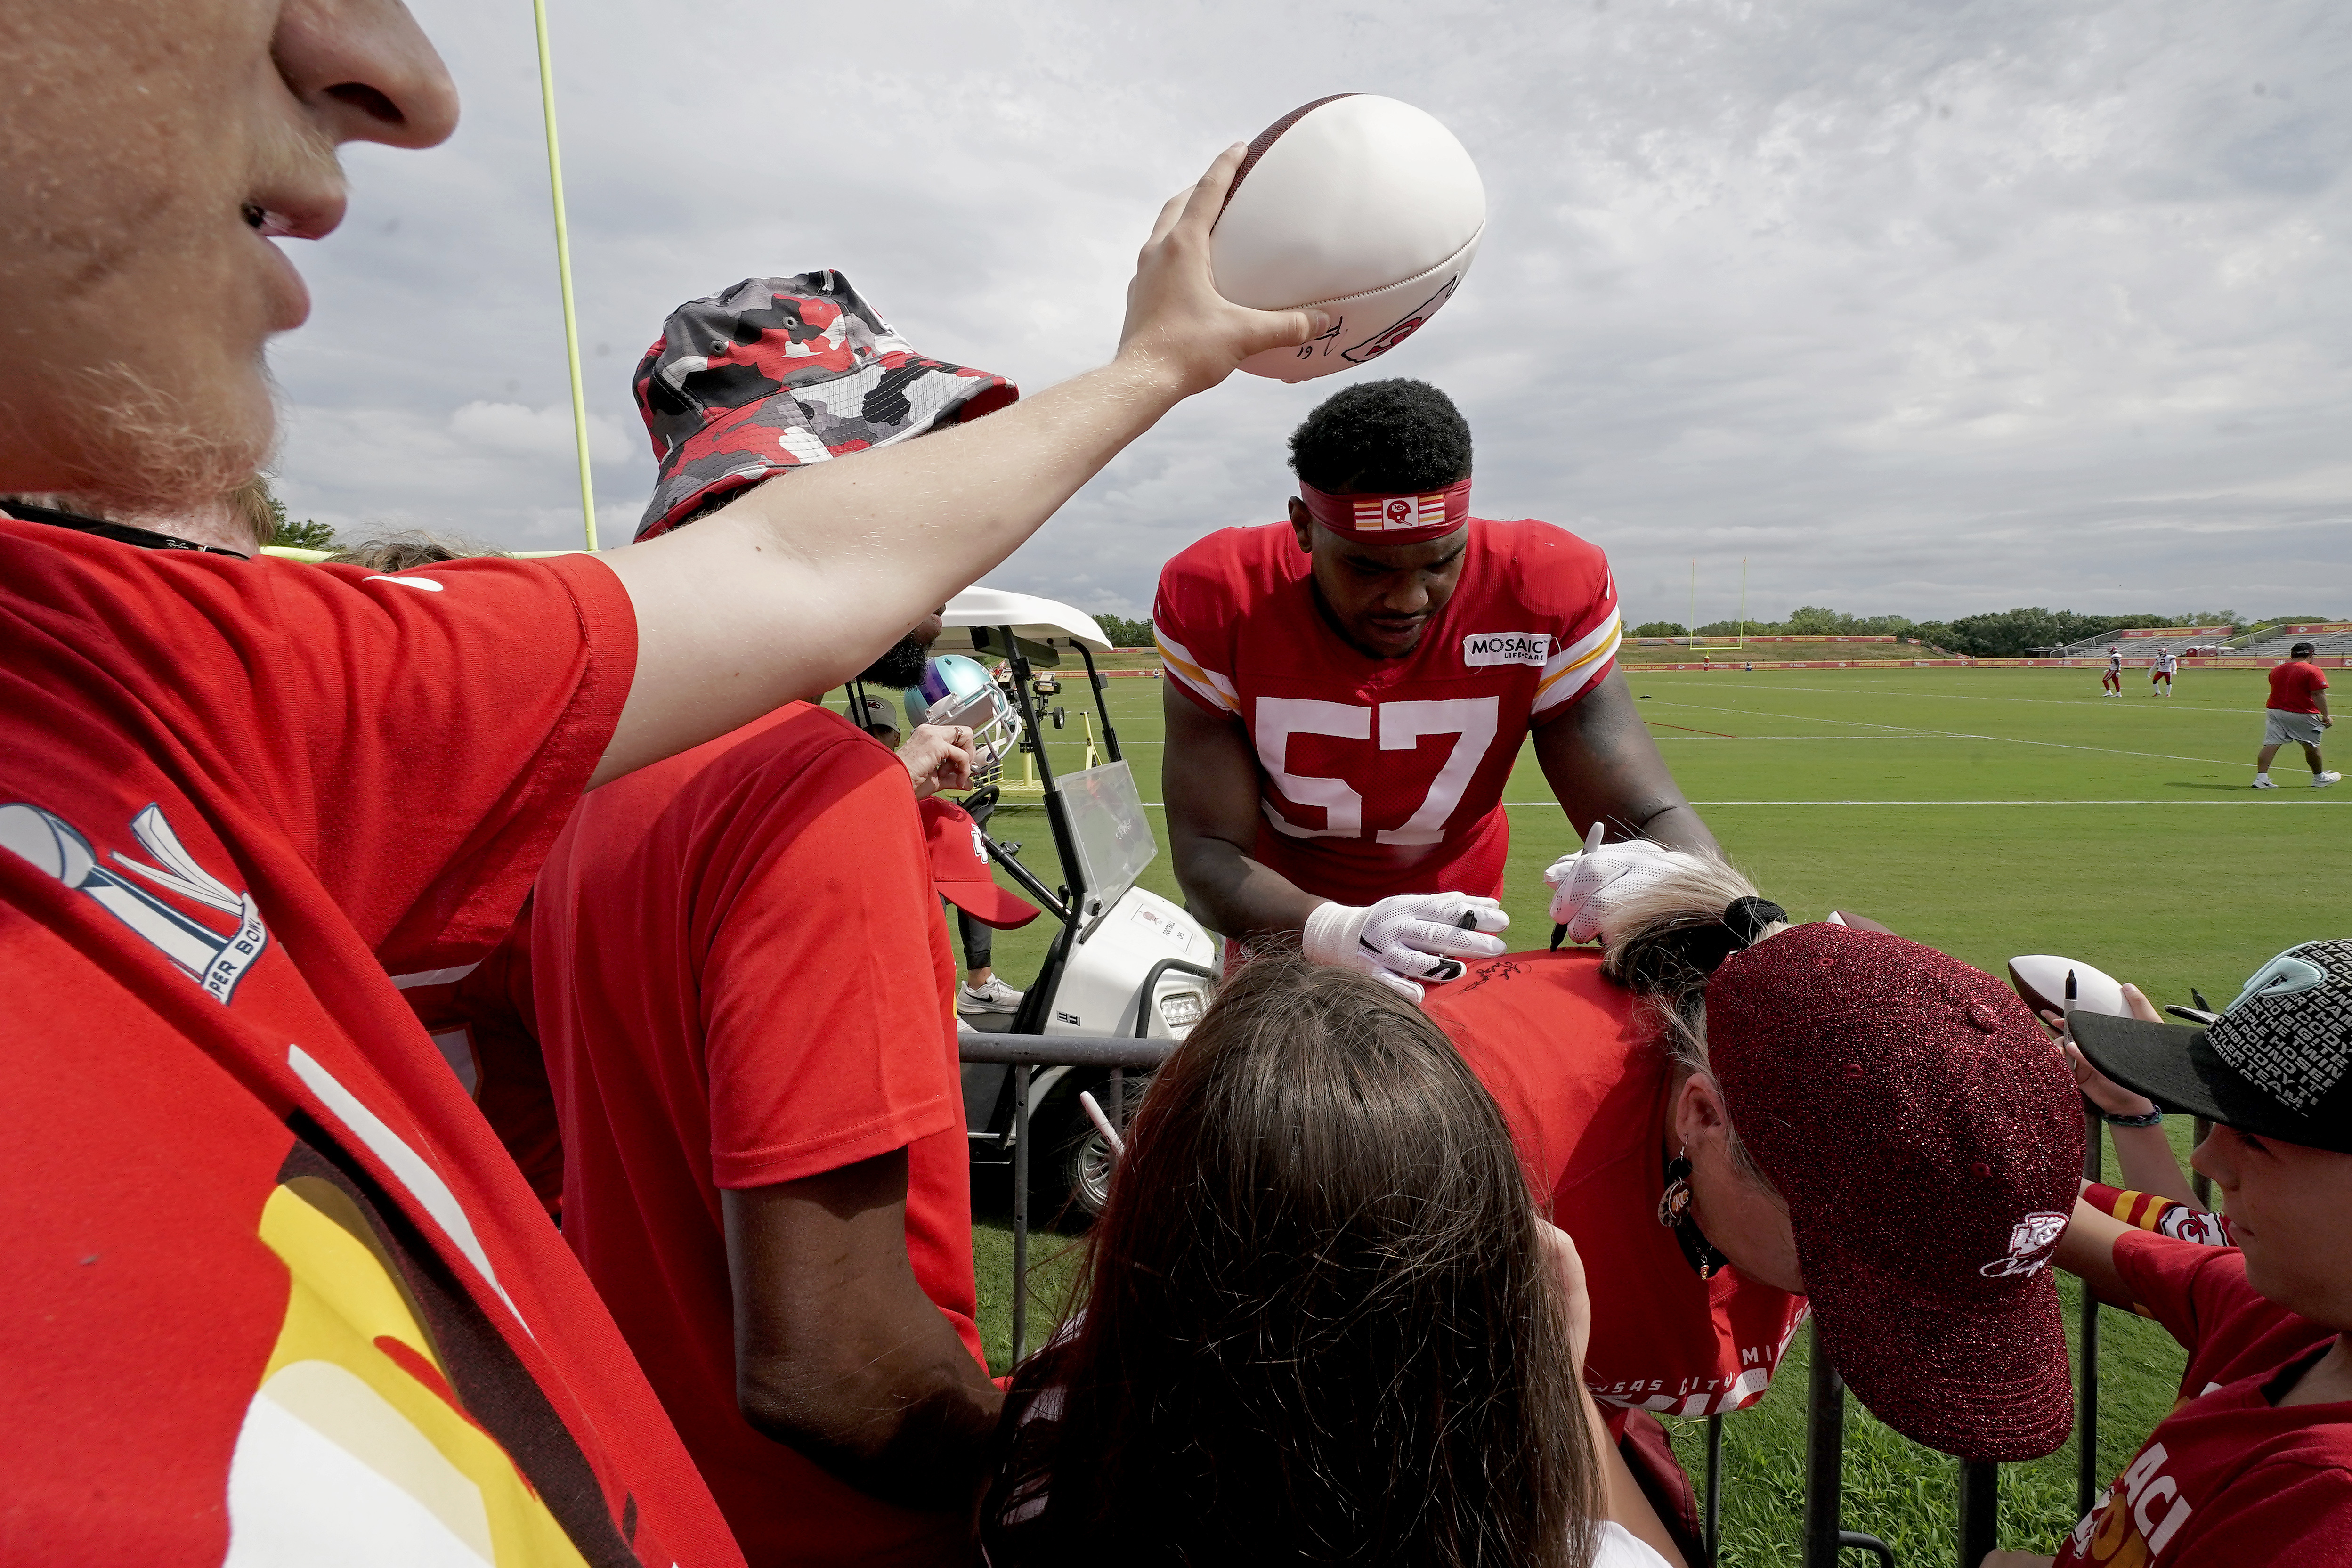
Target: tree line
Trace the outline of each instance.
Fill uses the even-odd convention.
[[[2015,608],[1941,621],[1915,621],[1900,616],[1853,616],[1822,606],[1803,606],[1779,622],[1721,620],[1698,626],[1696,636],[1726,638],[1739,635],[1795,637],[1887,636],[1974,658],[2011,658],[2130,629],[2227,626],[2236,630],[2252,623],[2235,610],[2102,616],[2038,606]],[[1628,635],[1639,637],[1683,637],[1695,635],[1681,623],[1653,621],[1634,626]],[[2265,621],[2327,620],[2328,616],[2265,616]]]

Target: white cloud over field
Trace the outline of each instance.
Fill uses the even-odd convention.
[[[838,267],[923,350],[1045,387],[1109,352],[1131,258],[1159,204],[1221,148],[1300,102],[1338,90],[1388,92],[1436,113],[1476,157],[1490,195],[1489,235],[1461,296],[1380,369],[1433,380],[1464,405],[1479,441],[1477,510],[1555,520],[1608,548],[1633,616],[1681,618],[1696,556],[1704,620],[1729,612],[1745,556],[1751,613],[1775,616],[1803,602],[1926,618],[2032,602],[2086,609],[2352,610],[2352,289],[2345,287],[2352,123],[2352,10],[2320,0],[1979,0],[1394,6],[924,3],[847,12],[750,3],[551,0],[593,470],[604,539],[625,538],[654,479],[627,374],[672,305],[751,276]],[[429,154],[352,150],[353,204],[342,232],[296,251],[318,300],[311,324],[274,351],[289,412],[281,486],[292,510],[358,533],[376,524],[447,527],[520,549],[575,542],[579,504],[529,7],[416,0],[467,104],[457,137]],[[1280,515],[1283,436],[1337,380],[1293,387],[1240,377],[1180,409],[1097,479],[991,580],[1128,614],[1146,612],[1159,562],[1207,528]]]

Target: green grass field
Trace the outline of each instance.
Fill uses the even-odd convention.
[[[1801,921],[1843,907],[1997,973],[2017,952],[2061,952],[2137,983],[2158,1002],[2186,1001],[2190,985],[2224,1003],[2263,960],[2295,942],[2341,931],[2340,899],[2352,861],[2352,786],[2316,792],[2293,749],[2275,764],[2276,793],[2249,789],[2265,688],[2262,671],[2189,671],[2171,700],[2148,698],[2144,674],[2126,672],[2125,700],[2100,698],[2095,669],[1901,669],[1628,673],[1642,710],[1684,788],[1734,859]],[[1803,1358],[1793,1355],[1763,1402],[1727,1422],[1724,1563],[1761,1565],[1794,1561],[1802,1490]],[[1879,1426],[1855,1405],[1847,1435],[1845,1525],[1885,1537],[1906,1563],[1951,1558],[1955,1467]],[[2170,1404],[2181,1362],[2167,1335],[2126,1313],[2103,1314],[2101,1470],[2111,1476]],[[1515,833],[1506,900],[1517,943],[1538,948],[1549,939],[1540,870],[1574,843],[1528,751],[1507,791]],[[2074,1520],[2073,1445],[2046,1460],[2004,1471],[2002,1544],[2047,1551]],[[1000,1372],[1010,1346],[1009,1184],[982,1172],[974,1191],[984,1334]],[[1147,802],[1159,801],[1160,683],[1123,678],[1110,682],[1110,712]],[[1065,1302],[1078,1237],[1042,1234],[1034,1238],[1032,1343]],[[1028,844],[1026,860],[1050,876],[1051,841],[1039,808],[1004,807],[992,831]],[[1042,923],[997,938],[998,964],[1016,985],[1036,970],[1047,935]],[[1052,744],[1056,767],[1078,765],[1080,684],[1058,700],[1071,716]],[[1156,891],[1179,896],[1164,853],[1141,879]],[[1678,1434],[1696,1475],[1702,1427]]]

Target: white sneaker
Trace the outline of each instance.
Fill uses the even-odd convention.
[[[2252,782],[2252,787],[2258,789],[2274,789],[2279,786],[2266,774],[2259,774]]]
[[[1016,1012],[1024,998],[1024,993],[1008,985],[999,977],[992,976],[984,985],[976,988],[968,984],[959,984],[956,996],[956,1012],[962,1016]]]
[[[2313,778],[2313,788],[2322,788],[2330,786],[2340,781],[2341,773],[2330,771],[2315,774]]]

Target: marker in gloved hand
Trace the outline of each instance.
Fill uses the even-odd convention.
[[[1463,959],[1496,957],[1507,950],[1498,935],[1509,923],[1496,900],[1447,892],[1391,896],[1365,908],[1327,901],[1310,912],[1301,933],[1302,952],[1312,962],[1359,969],[1417,1003],[1424,984],[1444,983],[1467,973]]]
[[[1590,853],[1600,847],[1605,833],[1605,823],[1596,820],[1590,828],[1584,841],[1582,853]],[[1556,952],[1561,945],[1569,931],[1567,921],[1556,919],[1549,950]],[[1548,872],[1546,881],[1554,880]]]

